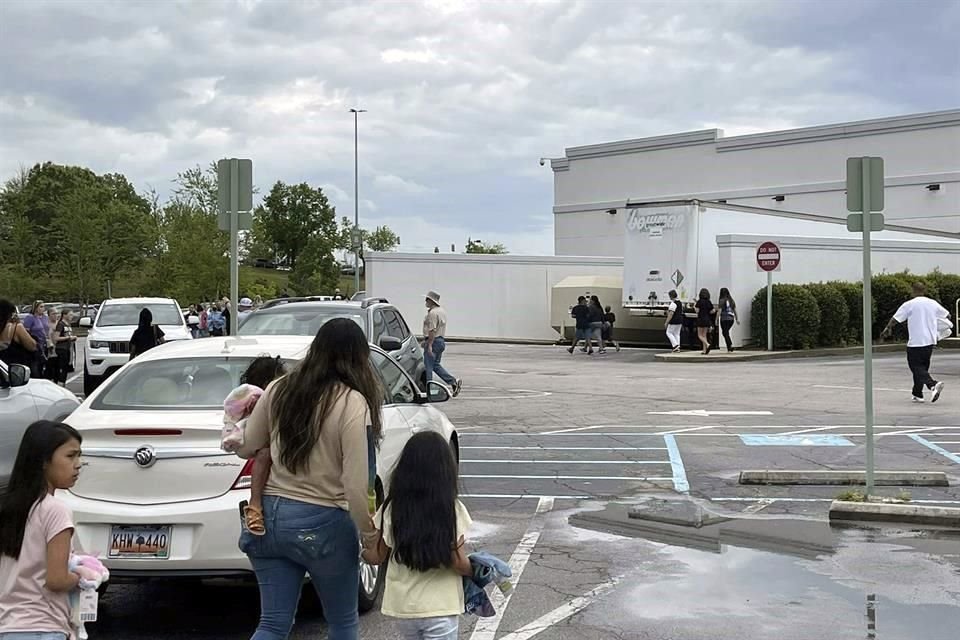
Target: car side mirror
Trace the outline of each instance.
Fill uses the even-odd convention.
[[[11,364],[9,370],[9,385],[11,388],[24,386],[30,381],[30,369],[24,365],[18,364]]]
[[[379,341],[379,345],[384,351],[391,352],[400,350],[402,347],[402,341],[394,336],[382,336]]]
[[[92,326],[93,322],[90,317],[85,316],[85,317],[80,318],[79,322],[79,326],[84,328],[88,328]]]
[[[440,403],[448,401],[451,397],[451,391],[447,386],[440,382],[432,380],[427,383],[427,398],[430,403]]]

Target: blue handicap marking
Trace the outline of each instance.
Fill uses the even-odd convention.
[[[740,434],[740,438],[745,445],[756,446],[855,446],[853,442],[841,436],[830,435],[752,435]]]

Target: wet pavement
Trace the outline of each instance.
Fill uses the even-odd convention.
[[[892,526],[831,528],[826,519],[828,505],[841,487],[744,487],[736,482],[742,469],[863,469],[865,450],[862,420],[861,362],[851,358],[712,365],[657,363],[651,351],[627,350],[601,358],[567,354],[562,348],[458,344],[450,345],[444,364],[466,380],[462,396],[441,406],[460,431],[462,493],[476,524],[469,535],[471,547],[490,551],[520,568],[520,579],[500,618],[479,624],[466,616],[461,622],[460,640],[864,640],[958,640],[960,636],[960,532]],[[935,354],[934,373],[948,382],[947,391],[936,405],[909,404],[909,372],[900,354],[875,358],[879,466],[884,469],[943,471],[950,480],[950,488],[906,488],[913,500],[960,507],[960,462],[923,443],[960,456],[960,354]],[[249,585],[163,583],[113,586],[104,599],[99,622],[89,626],[93,640],[247,639],[257,623],[257,592]],[[583,517],[621,508],[624,522],[628,505],[651,499],[687,499],[730,520],[697,528],[647,522],[643,531],[584,523]],[[292,639],[324,639],[327,633],[320,611],[309,605],[301,610]],[[361,639],[397,640],[391,620],[374,611],[361,617]],[[890,486],[879,492],[893,496],[903,490]],[[758,446],[752,436],[768,438],[767,446]]]

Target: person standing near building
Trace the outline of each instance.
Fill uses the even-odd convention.
[[[616,351],[619,352],[620,348],[619,344],[614,337],[614,325],[616,321],[616,315],[612,312],[611,308],[608,304],[605,309],[603,328],[603,338],[606,343],[610,343],[614,345]]]
[[[605,354],[606,352],[602,334],[604,312],[597,295],[590,296],[590,303],[588,307],[589,333],[588,344],[589,348],[588,353],[592,353],[592,348],[591,339],[595,339],[598,344],[598,354]]]
[[[724,287],[720,289],[718,304],[719,309],[718,320],[728,352],[733,352],[732,340],[730,334],[730,330],[734,324],[740,324],[735,300],[732,297],[728,289]]]
[[[423,325],[424,343],[425,379],[428,384],[435,372],[451,389],[454,397],[458,396],[462,387],[462,380],[451,375],[441,364],[442,355],[445,349],[445,334],[447,322],[447,315],[445,311],[440,305],[440,297],[438,293],[430,290],[425,297],[425,303],[427,310]]]
[[[579,296],[577,304],[571,310],[571,315],[575,320],[575,337],[572,345],[567,351],[572,354],[581,340],[585,341],[582,351],[587,351],[590,346],[588,311],[585,296]]]
[[[702,288],[699,293],[699,298],[696,303],[698,337],[703,346],[702,355],[708,355],[711,350],[711,345],[709,339],[709,332],[715,324],[716,309],[710,299],[710,293],[706,288]]]
[[[907,353],[908,365],[913,375],[912,401],[916,403],[924,402],[923,392],[925,386],[932,391],[931,403],[938,401],[945,384],[934,380],[929,373],[933,348],[937,344],[939,337],[938,321],[949,321],[950,313],[936,301],[926,297],[926,286],[920,280],[912,284],[912,299],[902,304],[890,320],[881,334],[882,339],[890,336],[894,326],[900,323],[907,323],[908,334]]]
[[[684,318],[683,307],[682,303],[678,299],[678,294],[676,290],[671,290],[669,293],[670,302],[668,306],[664,327],[672,348],[672,352],[676,353],[681,350],[681,332]]]

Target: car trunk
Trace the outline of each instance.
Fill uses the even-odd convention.
[[[86,411],[77,422],[84,439],[82,444],[83,468],[78,482],[71,491],[79,497],[120,503],[148,505],[207,499],[222,495],[234,488],[240,489],[249,487],[249,465],[235,455],[222,452],[219,446],[222,423],[222,411],[166,411],[145,413],[133,411]]]

